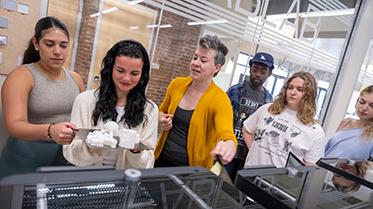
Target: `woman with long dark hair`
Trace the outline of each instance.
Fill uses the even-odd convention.
[[[31,39],[28,47],[24,53],[23,64],[9,73],[2,87],[2,103],[5,122],[6,127],[10,135],[0,160],[0,177],[17,173],[33,172],[36,168],[41,166],[62,165],[66,163],[62,155],[62,144],[67,144],[71,142],[74,137],[75,124],[65,121],[70,121],[70,115],[72,106],[76,96],[84,89],[83,81],[78,73],[64,69],[63,65],[67,57],[69,41],[69,33],[67,28],[63,22],[54,17],[44,17],[36,23],[34,36]]]
[[[145,92],[149,79],[150,63],[146,49],[139,42],[132,40],[122,40],[115,44],[107,53],[102,62],[101,79],[99,88],[96,90],[90,90],[82,93],[76,98],[71,115],[71,121],[80,128],[92,128],[103,129],[107,122],[114,121],[122,128],[135,130],[139,136],[141,142],[149,147],[154,149],[157,135],[158,119],[157,121],[158,111],[157,105],[145,97]],[[154,151],[150,150],[127,149],[93,148],[89,147],[86,143],[81,140],[75,140],[69,145],[64,146],[64,155],[68,161],[75,165],[81,166],[94,165],[115,165],[117,169],[130,168],[148,168],[153,167],[154,161]]]

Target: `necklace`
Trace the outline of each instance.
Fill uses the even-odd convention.
[[[40,68],[39,68],[42,74],[46,76],[49,80],[63,80],[65,75],[64,71],[61,67],[58,71],[59,71],[57,76],[56,73],[52,73],[44,68],[42,64],[40,64],[40,61],[38,64]]]

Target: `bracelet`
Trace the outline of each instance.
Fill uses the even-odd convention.
[[[50,123],[48,127],[48,138],[49,140],[53,140],[51,134],[50,129],[51,131],[51,127],[56,123]]]

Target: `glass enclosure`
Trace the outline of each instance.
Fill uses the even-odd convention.
[[[51,208],[66,209],[111,208],[120,209],[124,208],[151,209],[168,209],[172,208],[183,209],[243,209],[247,208],[264,209],[261,205],[253,201],[233,185],[225,182],[213,173],[201,167],[179,167],[146,169],[140,170],[128,169],[124,171],[107,169],[77,168],[62,167],[58,170],[36,173],[8,176],[0,181],[0,200],[2,203],[2,208]],[[137,177],[135,179],[133,173],[136,173]]]
[[[218,35],[229,48],[226,63],[219,74],[213,79],[224,90],[246,78],[249,73],[248,62],[256,52],[263,51],[272,54],[275,60],[275,68],[264,86],[276,97],[287,77],[299,70],[312,72],[318,82],[317,116],[321,116],[330,88],[333,84],[353,25],[360,2],[356,0],[201,0],[190,1],[184,0],[70,0],[63,1],[55,0],[25,0],[21,1],[11,0],[1,0],[0,37],[0,74],[6,74],[19,64],[24,50],[32,34],[34,24],[40,16],[49,15],[58,17],[66,23],[70,31],[70,53],[65,67],[79,72],[86,83],[88,89],[97,87],[99,76],[101,61],[107,50],[120,39],[136,39],[146,46],[151,57],[152,65],[152,74],[148,89],[148,97],[160,105],[169,82],[177,76],[185,76],[189,74],[189,64],[199,37],[205,34]],[[369,58],[367,58],[357,90],[370,80]],[[20,35],[18,31],[25,32]]]
[[[372,162],[365,160],[323,159],[318,162],[319,167],[305,166],[298,166],[282,168],[258,167],[253,167],[249,169],[239,171],[235,185],[242,191],[267,208],[271,208],[304,209],[308,208],[323,209],[344,209],[349,208],[353,209],[357,208],[364,209],[372,208],[373,183],[372,182]]]

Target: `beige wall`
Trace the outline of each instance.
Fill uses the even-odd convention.
[[[40,1],[30,0],[23,0],[22,3],[29,5],[29,14],[22,14],[18,12],[14,11],[10,11],[0,8],[1,16],[7,17],[9,21],[8,28],[6,29],[0,28],[0,34],[8,36],[8,45],[4,47],[0,47],[0,51],[2,54],[3,63],[0,63],[0,74],[7,74],[18,65],[19,59],[23,57],[23,54],[28,45],[29,41],[33,34],[35,22],[39,19],[40,11],[41,6]]]
[[[69,54],[65,62],[64,66],[68,69],[70,69],[72,58],[72,50],[74,43],[75,31],[77,22],[79,6],[79,0],[49,0],[48,5],[48,16],[54,16],[58,18],[63,21],[66,25],[69,31],[70,35]]]
[[[0,9],[1,15],[7,17],[9,20],[9,25],[7,29],[0,28],[0,34],[8,36],[8,46],[4,47],[0,47],[0,52],[2,52],[3,59],[3,63],[0,63],[0,74],[7,74],[19,64],[19,60],[23,57],[24,50],[27,48],[29,41],[33,35],[35,24],[40,17],[40,13],[41,1],[29,0],[24,0],[21,2],[29,5],[29,14],[22,14],[18,12],[10,11],[4,9]],[[68,27],[70,34],[70,40],[74,40],[77,16],[79,5],[79,1],[75,0],[66,0],[62,1],[58,0],[48,0],[48,16],[54,16],[62,20]],[[72,54],[71,52],[65,63],[65,67],[69,68],[71,64]],[[70,41],[70,53],[73,46],[73,41]]]

